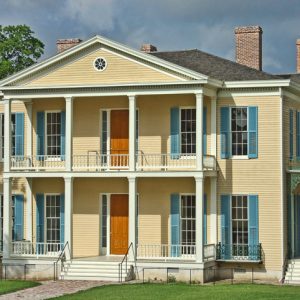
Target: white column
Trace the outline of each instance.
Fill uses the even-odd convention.
[[[135,171],[136,149],[136,96],[130,96],[132,95],[128,96],[129,100],[129,170],[131,171]]]
[[[211,100],[211,155],[215,156],[216,158],[217,152],[217,130],[216,132],[217,125],[216,106],[217,100],[216,102],[216,97],[212,97]]]
[[[203,176],[198,175],[200,176],[195,177],[196,191],[196,262],[201,263],[203,263],[204,246],[203,233],[203,219],[204,211],[203,190],[203,184],[204,180]]]
[[[26,178],[26,224],[27,222],[26,238],[27,240],[32,241],[32,178]]]
[[[214,244],[217,244],[217,178],[215,177],[210,177],[210,189],[211,187],[210,196],[210,221],[211,225],[210,242]]]
[[[11,126],[11,99],[4,99],[4,146],[5,144],[4,151],[4,172],[8,172],[10,171],[11,159],[11,131],[12,133]]]
[[[67,97],[65,98],[66,104],[66,126],[65,143],[66,171],[72,172],[72,154],[73,156],[72,149],[72,145],[73,117],[73,98],[71,97]]]
[[[136,252],[136,178],[134,177],[128,177],[129,187],[129,229],[128,227],[129,233],[129,241],[128,247],[132,242],[133,246],[134,252]],[[129,256],[132,261],[134,258],[132,254],[132,252],[130,249]]]
[[[65,228],[65,232],[64,237],[65,243],[69,243],[70,254],[70,258],[69,256],[69,252],[67,250],[66,252],[66,256],[68,260],[72,258],[72,224],[73,204],[73,178],[71,177],[65,177],[65,213],[64,217],[65,225],[64,223]]]
[[[203,170],[203,94],[202,92],[200,93],[195,94],[196,102],[196,162],[197,170]]]
[[[25,105],[26,105],[27,119],[26,137],[26,155],[30,157],[32,157],[32,102],[26,102]]]
[[[12,216],[11,195],[11,178],[3,178],[3,199],[4,203],[3,208],[3,258],[7,259],[10,257],[10,253],[12,237]]]

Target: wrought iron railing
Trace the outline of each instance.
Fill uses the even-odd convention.
[[[262,259],[262,248],[260,243],[256,245],[251,245],[245,244],[247,245],[225,244],[219,243],[217,246],[217,260],[235,260],[240,261],[238,260],[255,261],[261,261]]]

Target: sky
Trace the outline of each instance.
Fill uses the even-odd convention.
[[[60,38],[80,38],[85,40],[97,34],[137,49],[144,43],[150,43],[156,46],[159,51],[171,50],[198,49],[229,59],[234,60],[235,54],[234,28],[238,26],[259,25],[263,28],[263,71],[279,74],[296,72],[296,39],[300,37],[300,0],[0,0],[0,25],[11,25],[24,24],[29,25],[36,35],[45,45],[45,52],[43,59],[56,53],[56,40]]]

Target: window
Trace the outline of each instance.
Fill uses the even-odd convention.
[[[181,198],[181,211],[180,215],[181,223],[181,244],[184,245],[195,245],[196,231],[195,227],[196,223],[195,202],[195,195],[182,195]]]
[[[15,143],[16,137],[16,116],[13,112],[11,115],[12,137],[12,155],[15,155],[16,153],[16,141]],[[3,159],[4,159],[4,115],[2,112],[0,115],[0,127],[1,125],[0,132],[0,140],[1,144],[0,151],[0,158]]]
[[[232,146],[231,150],[233,156],[244,156],[248,155],[248,121],[247,123],[248,117],[248,111],[247,107],[237,107],[235,108],[231,108],[231,134]]]
[[[243,256],[247,255],[248,243],[248,196],[244,195],[237,196],[232,196],[232,232],[233,256]]]
[[[181,148],[181,153],[184,154],[195,154],[196,152],[196,109],[192,108],[188,109],[181,109],[180,119],[181,119],[180,127]]]
[[[51,156],[60,156],[61,154],[61,112],[47,112],[46,115],[46,155]]]
[[[46,242],[49,243],[60,243],[60,195],[46,195],[46,224],[45,228],[46,232]]]

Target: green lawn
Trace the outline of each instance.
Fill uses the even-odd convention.
[[[119,299],[142,300],[146,299],[163,300],[169,299],[188,300],[211,299],[224,300],[241,299],[246,300],[253,299],[257,300],[264,299],[268,299],[272,300],[279,299],[300,299],[300,287],[290,286],[256,285],[243,284],[229,285],[218,285],[214,286],[208,285],[203,286],[199,285],[175,284],[150,284],[137,284],[115,285],[105,286],[94,288],[71,295],[63,296],[55,299],[74,299],[78,300],[83,299]]]
[[[18,290],[24,289],[32,287],[39,285],[39,283],[29,281],[13,280],[1,280],[0,283],[0,295],[9,293],[14,292]]]

